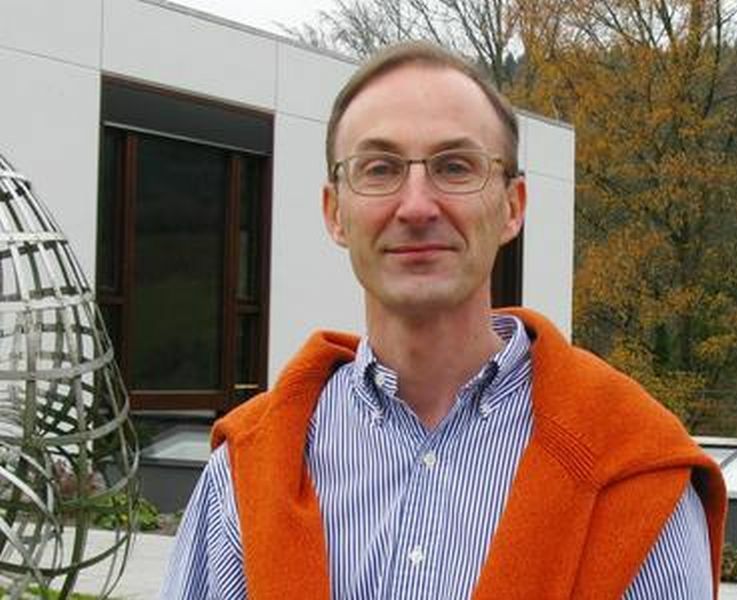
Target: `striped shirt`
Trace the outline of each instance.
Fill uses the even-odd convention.
[[[365,338],[359,345],[355,361],[342,366],[325,385],[309,426],[306,449],[306,460],[320,504],[329,558],[331,596],[335,599],[365,599],[470,598],[501,516],[520,459],[532,431],[530,342],[520,321],[513,317],[494,316],[492,324],[506,346],[459,390],[454,407],[438,426],[428,431],[409,407],[397,395],[397,375],[378,362]],[[238,518],[229,470],[227,447],[223,445],[214,452],[191,498],[180,529],[161,597],[167,600],[183,598],[247,599]],[[708,535],[703,507],[693,488],[689,485],[624,598],[703,599],[712,597]]]

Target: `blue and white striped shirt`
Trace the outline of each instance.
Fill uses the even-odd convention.
[[[435,429],[427,430],[408,406],[397,397],[397,375],[377,361],[365,339],[360,343],[355,361],[340,368],[325,386],[310,423],[305,456],[320,503],[329,558],[331,597],[337,599],[365,599],[468,598],[473,590],[504,508],[518,464],[532,431],[530,342],[520,321],[512,317],[494,316],[493,327],[507,344],[459,392],[453,409]],[[165,600],[184,598],[238,599],[247,597],[238,520],[229,468],[227,448],[223,445],[214,452],[191,499],[180,529],[162,594]],[[706,517],[698,496],[689,486],[624,598],[704,599],[713,597]]]

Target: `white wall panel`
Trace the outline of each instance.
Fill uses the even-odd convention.
[[[527,124],[528,118],[524,115],[518,113],[519,134],[518,157],[518,165],[520,169],[524,171],[527,167]]]
[[[278,76],[277,111],[324,121],[328,120],[333,101],[340,88],[347,80],[355,69],[355,65],[284,43],[280,43],[278,51]]]
[[[27,54],[0,49],[0,73],[14,85],[3,87],[0,115],[0,151],[18,171],[30,179],[37,195],[53,213],[60,227],[66,234],[91,283],[93,279],[95,259],[100,75],[88,69]]]
[[[558,124],[538,118],[526,117],[525,146],[527,171],[537,173],[567,181],[574,181],[575,138],[573,130],[563,124]]]
[[[3,0],[0,4],[0,46],[51,57],[55,59],[92,67],[99,67],[101,28],[101,0]]]
[[[226,101],[273,110],[275,103],[276,63],[276,41],[234,28],[154,5],[134,0],[104,0],[104,34],[102,67],[104,71],[144,80],[161,85],[195,92]]]
[[[574,183],[538,174],[532,170],[535,165],[531,164],[528,168],[527,182],[528,198],[527,218],[525,222],[523,256],[523,305],[541,312],[550,319],[570,338],[572,319],[574,208]]]
[[[313,330],[320,328],[340,329],[361,333],[364,328],[362,293],[354,278],[346,252],[333,243],[324,228],[321,209],[321,191],[325,176],[323,149],[325,125],[314,121],[277,114],[275,126],[274,179],[272,219],[272,254],[270,320],[269,382],[273,383],[277,374]]]

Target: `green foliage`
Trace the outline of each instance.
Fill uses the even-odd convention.
[[[106,497],[97,507],[97,511],[92,523],[96,526],[105,529],[114,529],[127,524],[129,512],[126,503],[128,497],[124,494],[117,494]],[[151,531],[157,529],[159,525],[159,510],[155,505],[143,497],[139,497],[137,504],[132,509],[135,528],[141,531]]]
[[[721,580],[727,582],[737,582],[737,548],[728,543],[724,545],[723,553],[721,575]]]

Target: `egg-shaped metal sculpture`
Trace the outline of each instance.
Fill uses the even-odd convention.
[[[0,597],[22,598],[28,589],[38,589],[43,595],[52,585],[64,599],[70,595],[80,570],[106,560],[107,579],[100,582],[99,596],[106,597],[121,574],[132,540],[139,496],[137,478],[138,448],[134,429],[129,419],[129,401],[113,356],[113,349],[91,290],[67,240],[48,210],[33,193],[29,182],[0,155]],[[111,528],[108,547],[90,552],[86,543],[89,529],[103,519]]]

